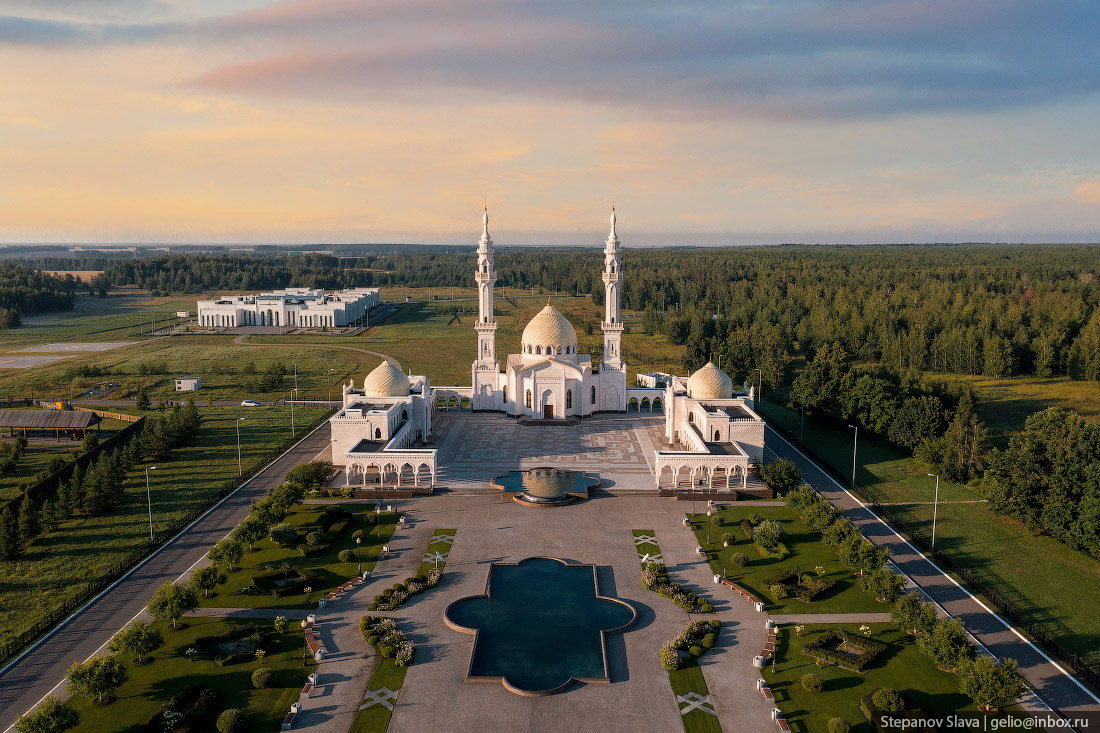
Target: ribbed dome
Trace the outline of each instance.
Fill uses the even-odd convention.
[[[385,357],[381,364],[369,373],[364,380],[363,388],[365,397],[400,397],[409,395],[409,379],[395,364]]]
[[[690,376],[687,383],[688,396],[697,399],[732,399],[732,382],[731,378],[709,361],[706,365]]]
[[[547,347],[551,347],[556,354],[567,350],[567,353],[575,353],[577,346],[577,336],[574,328],[563,315],[548,303],[526,326],[521,337],[521,343],[524,354],[528,354],[528,346],[532,347],[532,354],[537,348],[539,353],[547,353]]]

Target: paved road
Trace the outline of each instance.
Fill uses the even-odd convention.
[[[844,489],[828,474],[776,432],[767,428],[767,446],[769,451],[796,464],[807,482],[825,496],[862,530],[865,536],[877,544],[889,547],[893,563],[951,615],[962,619],[966,627],[990,652],[999,657],[1007,656],[1017,659],[1020,668],[1043,701],[1067,718],[1081,718],[1087,715],[1093,729],[1100,725],[1100,703],[1075,680],[1062,672],[1035,647],[1026,642],[994,614],[956,584]]]
[[[328,424],[323,424],[212,510],[107,592],[104,593],[39,646],[0,673],[0,728],[6,728],[62,681],[67,670],[75,660],[83,661],[91,656],[143,609],[156,587],[166,581],[175,580],[205,555],[208,548],[228,533],[247,514],[250,503],[278,484],[290,469],[313,458],[328,447]]]

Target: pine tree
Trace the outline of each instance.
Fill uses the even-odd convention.
[[[31,498],[25,493],[19,507],[18,522],[19,531],[25,543],[32,545],[36,537],[40,534],[41,528],[38,519],[38,515],[34,508]]]
[[[0,557],[11,560],[21,557],[24,553],[25,547],[16,518],[9,508],[5,508],[0,517]]]
[[[54,502],[47,499],[43,501],[40,513],[40,520],[41,528],[43,533],[50,533],[56,530],[61,518],[58,513],[58,509]]]

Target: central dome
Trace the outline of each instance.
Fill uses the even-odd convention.
[[[392,362],[388,358],[384,358],[381,364],[371,371],[364,380],[363,388],[365,397],[400,397],[409,395],[409,378]]]
[[[574,328],[563,315],[548,303],[526,326],[521,337],[521,346],[524,354],[547,354],[576,353],[577,345],[577,336]]]
[[[732,399],[732,382],[731,378],[709,361],[707,364],[691,375],[687,382],[688,395],[695,399]]]

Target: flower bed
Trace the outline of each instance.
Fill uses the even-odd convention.
[[[803,646],[802,653],[812,657],[821,662],[829,663],[854,672],[861,672],[874,659],[886,650],[886,644],[866,637],[862,637],[840,629],[831,629],[823,633],[817,638]],[[854,655],[828,647],[837,642],[857,648],[861,653]]]
[[[660,653],[662,664],[667,671],[671,672],[681,668],[684,664],[685,658],[680,652],[687,651],[692,658],[697,658],[713,647],[720,632],[721,622],[717,619],[712,619],[708,621],[696,621],[688,625],[682,633],[662,648]]]
[[[276,647],[277,643],[261,630],[257,624],[250,623],[245,625],[232,628],[219,634],[201,637],[195,640],[195,646],[202,655],[214,661],[218,666],[222,666],[256,658],[258,650],[267,651]]]
[[[384,659],[393,659],[399,667],[408,667],[412,663],[415,650],[414,646],[397,627],[393,619],[363,616],[360,621],[360,627],[364,638]]]
[[[678,583],[669,582],[667,571],[663,563],[655,562],[649,562],[642,573],[642,583],[645,588],[671,600],[689,613],[713,613],[713,608],[708,599],[699,596],[691,590],[682,586]]]
[[[266,571],[252,576],[251,581],[252,585],[264,592],[276,597],[296,595],[302,592],[305,588],[321,584],[321,577],[315,573],[298,566],[291,566]]]
[[[817,597],[832,589],[836,585],[834,580],[822,577],[816,577],[795,567],[782,569],[775,573],[763,579],[764,586],[776,601],[789,597],[794,597],[806,603],[810,603]]]
[[[209,727],[219,711],[222,696],[204,682],[185,689],[173,696],[149,722],[141,728],[141,733],[162,733],[166,731],[201,730]]]
[[[381,610],[385,611],[397,609],[410,598],[436,586],[441,575],[440,571],[433,569],[425,575],[419,575],[411,577],[374,597],[368,610]]]

